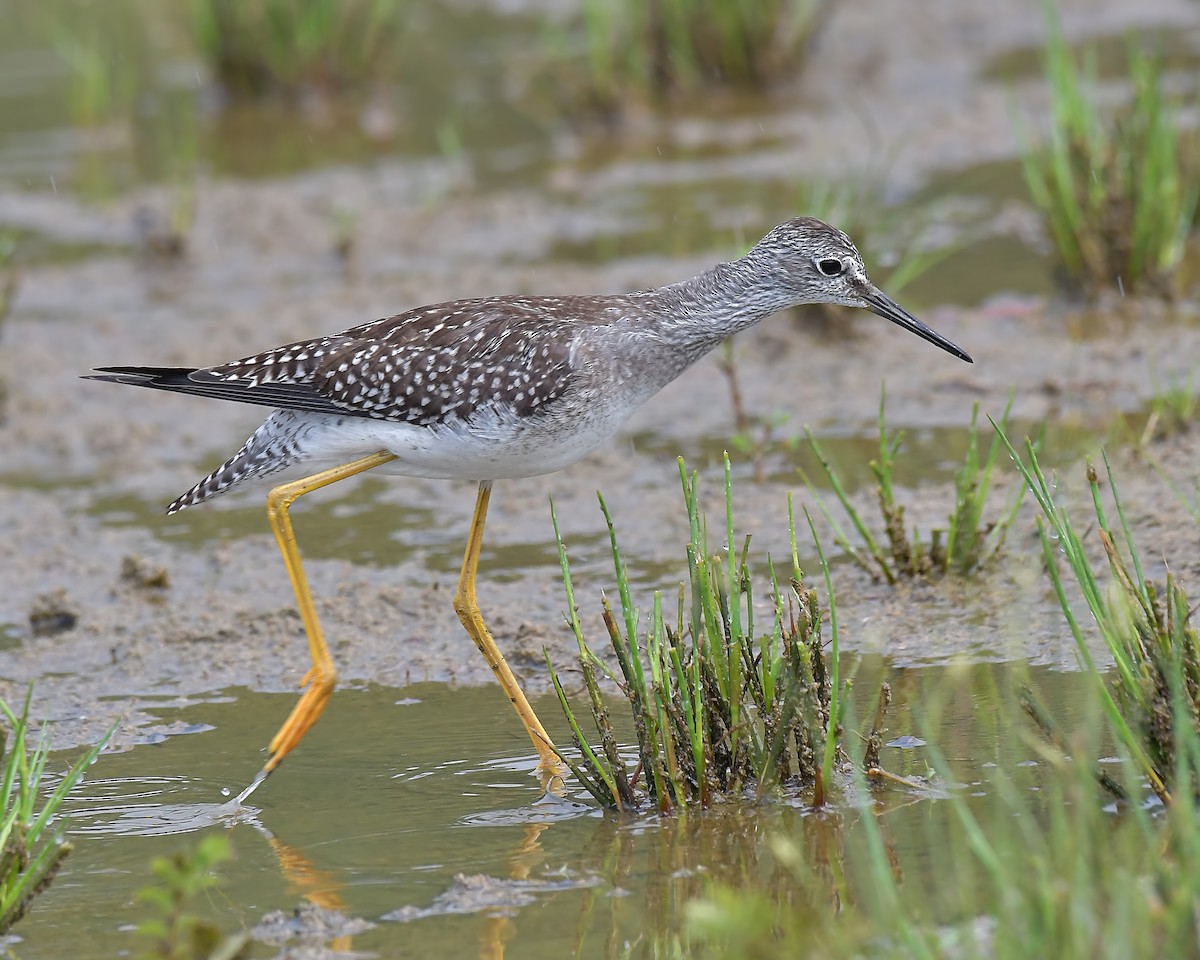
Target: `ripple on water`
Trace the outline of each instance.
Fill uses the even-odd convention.
[[[88,780],[70,799],[72,834],[99,836],[97,835],[156,837],[196,832],[214,827],[258,823],[259,810],[232,800],[221,802],[169,802],[168,798],[176,796],[191,783],[187,778],[148,777]]]

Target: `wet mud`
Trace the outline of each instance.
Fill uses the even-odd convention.
[[[910,192],[951,171],[1015,159],[1017,144],[1009,117],[1013,90],[1035,117],[1045,113],[1040,81],[989,77],[989,62],[1035,43],[1041,24],[1034,5],[1019,18],[984,2],[943,4],[917,24],[884,2],[840,9],[805,76],[804,94],[759,117],[681,121],[631,135],[628,157],[599,162],[567,133],[541,188],[474,189],[454,163],[403,158],[276,179],[202,182],[186,257],[168,264],[137,251],[134,212],[167,203],[163,192],[148,187],[100,208],[59,194],[0,187],[0,224],[35,232],[52,245],[91,245],[92,255],[27,264],[0,339],[0,577],[0,694],[12,700],[35,680],[35,714],[49,721],[56,746],[88,743],[119,718],[114,750],[174,732],[157,709],[235,685],[263,691],[292,690],[308,667],[304,635],[258,492],[230,496],[168,519],[160,509],[240,445],[263,411],[79,380],[91,367],[110,364],[206,365],[341,328],[419,304],[496,293],[618,292],[689,276],[735,250],[621,256],[621,206],[636,192],[722,177],[770,183],[823,174],[900,144],[888,181]],[[888,420],[919,438],[932,431],[965,431],[973,403],[997,417],[1013,391],[1016,422],[1077,428],[1098,446],[1119,416],[1138,412],[1164,384],[1190,375],[1200,348],[1195,305],[1125,305],[1104,313],[1080,312],[1009,281],[1015,267],[983,244],[966,248],[946,286],[973,290],[950,303],[939,297],[937,269],[900,300],[975,356],[968,366],[866,313],[833,328],[798,315],[773,318],[737,338],[734,348],[746,408],[757,416],[787,412],[784,437],[809,424],[821,438],[857,438],[865,462],[884,380]],[[479,582],[482,610],[514,669],[533,690],[547,687],[543,650],[567,667],[573,659],[547,505],[551,496],[573,561],[580,610],[599,644],[599,593],[614,582],[595,490],[603,489],[645,610],[655,588],[671,595],[681,574],[687,532],[674,455],[701,469],[712,516],[720,509],[720,451],[734,430],[725,379],[709,356],[655,398],[614,442],[554,476],[496,485]],[[295,509],[297,534],[343,684],[489,683],[490,673],[461,628],[450,605],[474,495],[469,483],[369,478],[310,496]],[[1070,666],[1075,654],[1043,575],[1030,502],[1012,532],[1004,560],[978,578],[884,586],[841,559],[834,570],[844,648],[886,654],[899,664],[938,663],[959,655]],[[1200,437],[1193,429],[1132,453],[1120,438],[1111,447],[1124,498],[1152,576],[1167,561],[1187,584],[1200,570],[1194,522],[1150,462],[1181,490],[1195,490]],[[767,451],[768,483],[753,484],[747,458],[735,456],[737,517],[759,555],[786,555],[786,492],[806,503],[793,447],[782,442]],[[1110,1],[1065,4],[1069,36],[1118,33],[1132,26],[1192,24],[1193,6],[1159,0],[1135,12]],[[912,525],[942,526],[953,502],[952,463],[928,453],[901,497]],[[1079,514],[1087,510],[1081,453],[1048,451]],[[594,265],[555,255],[575,242],[614,231],[617,256]],[[638,137],[668,136],[699,159],[654,165],[638,158]],[[989,207],[988,230],[1027,232],[1029,216],[1004,198]],[[751,235],[801,210],[720,210]],[[356,212],[350,266],[337,255],[332,210]],[[1016,480],[1001,469],[1001,491]]]

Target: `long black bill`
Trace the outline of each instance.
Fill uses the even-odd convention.
[[[863,296],[870,310],[878,315],[891,321],[955,356],[969,363],[973,363],[971,356],[948,339],[940,335],[873,286]]]

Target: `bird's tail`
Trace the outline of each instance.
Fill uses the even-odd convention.
[[[287,411],[276,411],[260,426],[234,455],[170,504],[166,512],[170,515],[225,493],[230,487],[249,480],[267,477],[287,469],[299,460],[295,430],[287,423],[295,417]]]

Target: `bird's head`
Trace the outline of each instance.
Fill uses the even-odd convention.
[[[803,217],[789,220],[772,229],[745,257],[757,272],[782,288],[781,293],[794,305],[824,303],[864,308],[901,326],[962,360],[974,362],[965,351],[927,326],[878,289],[868,277],[861,254],[844,232],[816,218]]]

